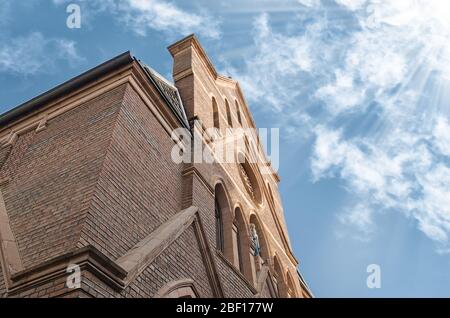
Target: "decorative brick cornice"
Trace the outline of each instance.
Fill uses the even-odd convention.
[[[8,296],[12,296],[17,295],[22,292],[52,281],[58,278],[63,277],[68,275],[67,270],[70,264],[74,264],[78,265],[81,271],[89,271],[106,284],[118,292],[124,288],[123,280],[127,273],[118,265],[92,246],[87,246],[57,257],[44,263],[21,271],[10,276],[12,285],[8,286]]]
[[[174,56],[187,49],[193,47],[196,53],[200,58],[200,59],[204,64],[205,67],[213,78],[215,79],[218,77],[218,73],[201,45],[194,34],[192,34],[169,46],[168,49],[172,56]]]

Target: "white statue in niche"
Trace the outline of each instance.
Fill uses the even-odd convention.
[[[258,234],[256,228],[255,224],[251,223],[250,226],[250,237],[252,245],[254,249],[254,256],[260,256],[260,254],[261,248]]]

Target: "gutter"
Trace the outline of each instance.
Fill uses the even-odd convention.
[[[312,298],[314,298],[315,297],[312,292],[308,285],[304,279],[303,276],[299,270],[297,268],[297,271],[298,277],[301,283],[302,287],[304,287],[306,291],[310,296]]]
[[[129,50],[127,51],[75,77],[32,99],[0,115],[0,129],[15,120],[37,110],[48,103],[93,81],[113,70],[125,65],[133,62],[133,58]]]

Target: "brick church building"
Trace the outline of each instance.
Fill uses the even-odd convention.
[[[243,159],[235,163],[209,162],[176,163],[171,156],[175,145],[186,152],[186,139],[174,138],[173,131],[183,127],[192,138],[199,135],[202,146],[213,149],[217,139],[232,127],[256,128],[238,82],[217,73],[195,36],[191,35],[167,48],[173,57],[173,84],[127,52],[100,65],[5,113],[0,116],[0,297],[279,297],[312,297],[311,293],[297,269],[298,261],[293,254],[277,188],[280,180],[276,172],[261,173],[261,165],[247,159],[266,156],[256,135],[245,135],[245,148],[238,150]],[[216,135],[204,133],[215,126]]]

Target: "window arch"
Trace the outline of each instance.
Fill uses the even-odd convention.
[[[223,253],[226,258],[231,261],[233,260],[232,232],[232,219],[231,210],[228,197],[229,199],[228,193],[222,183],[218,182],[215,187],[214,205],[214,209],[216,238],[216,249]]]
[[[215,97],[212,97],[212,101],[213,115],[213,122],[214,128],[219,129],[220,129],[220,126],[219,111],[217,103]]]
[[[256,215],[253,213],[250,217],[249,231],[250,243],[250,247],[251,263],[253,270],[253,274],[256,282],[258,277],[259,273],[263,267],[269,264],[269,257],[270,253],[265,234],[261,225]]]
[[[242,258],[242,253],[240,243],[240,241],[242,234],[236,219],[233,222],[232,229],[233,249],[234,254],[233,252],[234,259],[233,257],[234,265],[240,270],[238,271],[242,271],[243,267]]]
[[[279,261],[277,256],[274,256],[274,272],[275,285],[277,289],[278,296],[282,298],[284,298],[288,297],[287,290],[287,288],[284,277],[282,267]]]
[[[241,116],[240,107],[236,99],[235,101],[236,112],[237,116],[238,122],[242,127],[242,120]]]
[[[224,240],[223,219],[223,215],[217,196],[215,198],[215,217],[216,237],[216,248],[221,251],[224,252]]]
[[[296,297],[296,295],[294,281],[291,274],[288,269],[286,274],[287,286],[287,297],[292,298]]]
[[[232,128],[233,126],[231,114],[231,112],[228,100],[226,99],[225,100],[226,111],[227,119],[228,126]]]
[[[174,281],[170,282],[163,287],[155,294],[154,298],[198,298],[199,295],[195,287],[193,279],[184,279],[182,280]]]
[[[253,282],[253,274],[251,264],[251,257],[254,257],[249,253],[250,249],[250,244],[248,228],[245,221],[242,211],[240,207],[236,207],[235,212],[234,225],[237,231],[237,235],[233,235],[233,245],[235,246],[234,253],[235,256],[234,261],[235,266],[239,269],[242,274],[251,282]]]

